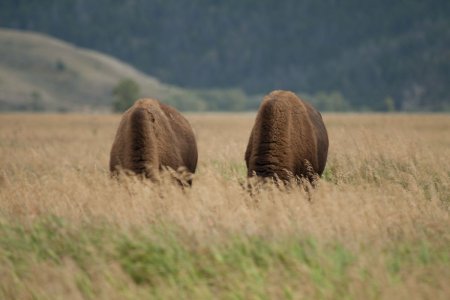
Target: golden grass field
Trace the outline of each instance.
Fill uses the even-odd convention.
[[[186,114],[196,134],[199,151],[199,162],[192,189],[184,191],[170,184],[157,185],[132,179],[119,181],[110,179],[108,168],[109,153],[120,116],[114,115],[0,115],[0,298],[37,299],[107,299],[172,298],[281,299],[448,299],[450,295],[450,115],[324,114],[324,120],[329,133],[330,147],[326,171],[317,188],[311,192],[311,202],[301,187],[282,192],[270,186],[252,198],[241,186],[246,176],[244,153],[255,115],[250,114]],[[171,262],[162,269],[154,270],[140,261],[160,243],[166,254],[175,249],[186,249],[186,259],[162,256]],[[124,239],[133,245],[133,252],[119,252],[118,239]],[[239,247],[237,259],[226,260],[233,246]],[[171,246],[168,236],[174,236],[176,246]],[[135,260],[126,260],[137,252],[141,251]],[[298,251],[296,241],[305,247]],[[77,253],[89,253],[79,259]],[[53,229],[59,240],[54,242]]]

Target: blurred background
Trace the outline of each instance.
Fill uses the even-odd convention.
[[[0,111],[22,111],[95,112],[122,111],[138,96],[154,97],[185,111],[233,111],[256,110],[264,94],[274,89],[292,90],[323,111],[450,111],[450,0],[385,0],[371,1],[349,0],[342,1],[326,0],[238,0],[218,1],[194,0],[0,0]]]

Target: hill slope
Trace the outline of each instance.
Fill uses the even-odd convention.
[[[44,32],[80,46],[108,53],[165,82],[189,88],[240,88],[251,94],[264,94],[273,89],[288,89],[309,94],[340,92],[353,108],[384,110],[387,105],[400,110],[450,110],[450,58],[450,0],[423,1],[419,0],[399,1],[382,0],[374,1],[347,0],[343,1],[325,0],[243,1],[239,0],[219,1],[198,0],[188,1],[169,0],[153,1],[79,0],[75,1],[39,0],[2,0],[0,4],[0,26]]]
[[[41,34],[12,30],[0,29],[0,110],[57,110],[64,111],[101,110],[109,110],[113,99],[111,93],[114,86],[123,78],[129,78],[135,81],[140,85],[142,95],[160,98],[173,98],[187,92],[178,88],[160,83],[155,79],[140,72],[130,66],[111,57],[97,52],[76,47],[70,44]]]

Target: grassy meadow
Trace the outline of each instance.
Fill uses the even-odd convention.
[[[104,115],[38,115],[0,114],[0,299],[332,299],[448,299],[450,295],[450,115],[329,114],[323,115],[331,141],[326,172],[310,198],[300,187],[281,192],[270,185],[253,197],[241,188],[247,172],[243,158],[254,114],[186,114],[196,133],[199,150],[199,164],[192,188],[184,191],[168,183],[157,185],[133,179],[111,180],[108,170],[109,153],[120,116]]]

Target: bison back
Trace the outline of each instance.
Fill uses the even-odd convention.
[[[321,115],[312,106],[298,98],[295,94],[285,91],[274,91],[265,97],[258,112],[249,140],[245,157],[249,176],[255,175],[263,177],[277,177],[283,180],[289,180],[294,176],[311,178],[312,173],[322,174],[325,165],[328,146],[328,139]]]
[[[160,103],[159,101],[151,99],[140,99],[128,110],[124,114],[116,134],[115,140],[111,149],[110,164],[110,170],[113,172],[119,169],[129,170],[138,174],[143,174],[147,177],[154,179],[158,170],[168,167],[177,171],[181,166],[187,168],[189,172],[194,173],[197,161],[197,148],[194,134],[187,120],[175,109]]]

